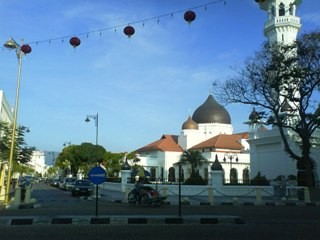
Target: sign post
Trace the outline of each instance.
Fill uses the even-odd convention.
[[[104,183],[107,175],[105,170],[101,167],[100,166],[96,166],[91,169],[88,174],[89,180],[94,184],[96,184],[96,218],[98,215],[98,185]]]

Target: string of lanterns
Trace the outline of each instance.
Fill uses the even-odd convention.
[[[196,14],[193,10],[204,7],[207,10],[207,6],[223,2],[226,4],[226,0],[216,0],[211,2],[204,4],[192,7],[187,10],[183,10],[177,11],[172,13],[154,17],[147,19],[136,21],[125,25],[121,25],[102,29],[88,32],[84,33],[75,34],[74,36],[64,37],[60,37],[52,39],[44,40],[40,41],[32,42],[28,44],[23,44],[20,48],[20,50],[25,54],[29,54],[32,50],[32,49],[30,45],[35,44],[37,44],[41,42],[47,42],[51,43],[51,42],[56,40],[60,40],[64,41],[64,39],[69,38],[69,43],[72,47],[77,48],[81,43],[81,39],[77,36],[86,35],[88,36],[91,33],[100,32],[100,36],[102,31],[106,31],[111,29],[115,29],[121,27],[123,27],[123,32],[128,38],[132,38],[130,37],[135,34],[135,29],[132,25],[139,23],[143,23],[143,26],[146,21],[152,21],[150,20],[158,19],[159,23],[159,19],[164,17],[171,16],[178,13],[185,12],[184,15],[184,20],[189,24],[191,24],[196,18]]]

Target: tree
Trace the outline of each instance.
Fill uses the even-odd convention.
[[[29,129],[23,126],[19,126],[16,132],[14,148],[13,157],[13,162],[12,164],[13,168],[13,172],[21,172],[21,169],[25,169],[20,167],[19,168],[19,164],[24,164],[30,161],[32,154],[35,149],[35,147],[28,147],[24,139],[25,133]],[[12,135],[12,124],[8,123],[9,122],[0,121],[0,161],[8,161],[10,156],[11,141]]]
[[[106,166],[108,177],[114,177],[119,176],[119,172],[121,171],[121,167],[124,163],[123,160],[126,154],[124,153],[115,153],[109,152],[107,151],[104,158],[103,162],[104,166]]]
[[[48,168],[47,173],[47,177],[54,177],[58,174],[58,170],[59,170],[57,166],[52,166]]]
[[[86,175],[92,167],[96,166],[97,163],[101,163],[105,157],[106,151],[102,146],[98,145],[94,145],[90,143],[83,143],[80,145],[72,145],[64,148],[62,152],[58,156],[56,160],[56,166],[63,170],[64,175],[70,174],[75,176],[80,170]]]
[[[203,157],[200,151],[194,150],[186,150],[188,151],[184,151],[180,159],[180,162],[183,164],[189,163],[191,166],[191,173],[189,179],[187,179],[186,183],[189,184],[205,184],[205,183],[203,179],[200,175],[199,170],[200,168],[203,164],[208,162],[206,158]]]
[[[320,32],[315,31],[311,33],[306,33],[300,36],[294,43],[290,44],[275,43],[273,44],[267,42],[263,45],[261,50],[252,57],[247,58],[245,62],[245,67],[237,71],[237,76],[229,79],[215,89],[219,94],[221,103],[237,103],[253,105],[259,109],[259,114],[251,121],[260,121],[267,125],[271,125],[279,130],[280,135],[284,145],[284,149],[290,158],[296,160],[298,173],[297,174],[298,185],[313,187],[315,186],[314,169],[314,161],[310,155],[310,151],[315,141],[313,137],[316,130],[319,131],[320,121],[319,95],[320,87]],[[297,152],[289,142],[294,142],[300,146],[300,151]]]

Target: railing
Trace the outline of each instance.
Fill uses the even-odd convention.
[[[266,22],[265,27],[265,28],[269,28],[270,26],[282,24],[292,23],[296,25],[300,25],[300,18],[293,16],[282,16],[284,17],[279,17],[275,19],[271,19]]]

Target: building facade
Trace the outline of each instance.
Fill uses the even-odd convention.
[[[203,104],[196,109],[192,116],[189,116],[186,121],[182,124],[180,135],[164,135],[158,140],[136,150],[137,156],[140,160],[140,164],[151,174],[151,178],[156,179],[161,179],[164,181],[175,181],[178,177],[179,161],[184,151],[189,150],[196,150],[200,152],[209,161],[200,168],[200,175],[205,179],[209,178],[210,165],[217,159],[221,164],[224,172],[225,182],[238,183],[248,180],[250,169],[250,162],[249,145],[247,141],[249,137],[249,133],[241,133],[233,134],[233,129],[230,116],[227,110],[217,102],[211,94],[210,94]],[[191,172],[191,167],[183,164],[182,169],[184,179],[188,178]]]

